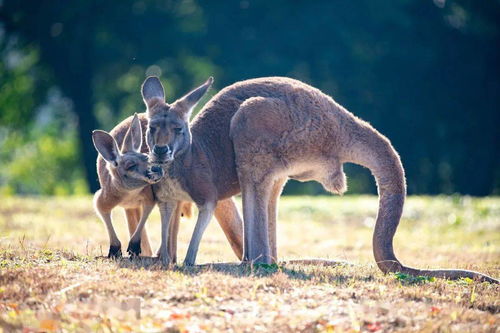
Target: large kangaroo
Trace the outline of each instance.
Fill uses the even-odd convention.
[[[149,77],[143,84],[143,96],[148,108],[149,125],[147,137],[153,163],[168,163],[167,177],[153,187],[164,202],[162,212],[166,217],[172,210],[168,203],[170,193],[188,195],[183,199],[192,199],[202,208],[185,263],[194,264],[199,241],[208,221],[214,201],[231,196],[242,190],[244,217],[244,260],[269,263],[276,259],[276,227],[277,201],[287,179],[318,180],[329,192],[342,193],[347,189],[342,165],[348,161],[368,168],[376,178],[380,200],[373,240],[373,250],[378,267],[384,272],[399,272],[455,279],[465,277],[492,282],[498,281],[480,273],[464,270],[421,270],[402,265],[394,254],[392,241],[401,217],[406,191],[404,172],[399,156],[388,140],[367,123],[356,117],[319,90],[293,79],[275,77],[254,79],[236,83],[222,90],[207,103],[189,128],[188,119],[192,108],[211,85],[212,79],[171,105],[165,104],[162,84],[157,78]],[[162,233],[168,232],[168,219],[162,217]]]
[[[170,237],[172,216],[178,201],[194,202],[198,205],[199,213],[195,228],[185,261],[186,264],[194,264],[202,234],[214,213],[236,255],[241,259],[243,255],[242,222],[234,202],[231,197],[240,191],[233,164],[228,170],[233,170],[234,176],[226,178],[232,182],[227,184],[224,170],[213,171],[216,164],[224,160],[224,155],[220,155],[221,149],[210,150],[210,137],[206,135],[198,135],[196,127],[189,128],[189,120],[192,110],[211,85],[212,77],[203,85],[189,93],[170,105],[165,102],[164,88],[158,78],[152,77],[146,80],[142,88],[142,93],[147,109],[148,124],[146,134],[146,140],[150,153],[150,161],[155,164],[160,165],[165,169],[165,177],[153,187],[160,211],[162,227],[159,255],[165,265],[173,261],[168,252],[168,246]],[[139,238],[135,242],[132,247],[138,248]],[[136,233],[140,235],[141,223]]]

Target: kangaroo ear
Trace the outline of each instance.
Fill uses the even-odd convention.
[[[190,116],[193,109],[206,92],[208,91],[214,81],[213,77],[209,77],[205,83],[190,92],[176,102],[179,103],[183,106],[182,108],[183,116],[188,119]]]
[[[116,167],[118,165],[117,161],[120,154],[118,148],[117,144],[114,138],[108,133],[104,131],[99,130],[95,130],[92,134],[93,143],[96,149],[103,158],[108,162],[112,164]]]
[[[124,138],[121,150],[122,154],[126,152],[131,151],[139,152],[142,145],[142,129],[140,121],[136,113],[135,113],[129,128]]]
[[[145,103],[148,108],[150,107],[159,101],[165,101],[165,95],[163,86],[159,78],[154,76],[149,76],[144,82],[141,89],[143,99]]]

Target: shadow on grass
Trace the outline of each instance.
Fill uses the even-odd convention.
[[[168,270],[191,276],[197,275],[209,272],[216,272],[226,274],[235,277],[263,277],[270,276],[277,273],[283,273],[292,279],[301,280],[316,280],[320,282],[330,282],[343,283],[353,278],[354,276],[343,274],[335,268],[344,267],[351,267],[355,265],[344,261],[323,260],[319,259],[293,260],[282,262],[278,264],[259,264],[232,262],[228,263],[210,263],[191,266],[177,265],[171,265],[167,267],[161,264],[158,258],[154,257],[142,257],[136,258],[124,257],[119,259],[98,258],[101,260],[115,260],[118,267],[132,269],[163,270]],[[371,276],[367,276],[360,279],[368,282],[374,278]],[[327,273],[323,268],[327,267]]]

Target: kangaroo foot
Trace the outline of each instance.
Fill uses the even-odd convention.
[[[255,259],[250,259],[250,257],[245,256],[243,260],[242,261],[243,264],[252,264],[250,263],[257,264],[272,264],[277,262],[270,256],[260,255],[258,256],[256,256]]]
[[[141,254],[141,247],[140,240],[138,242],[130,241],[127,250],[131,257],[138,256]]]
[[[120,258],[122,257],[121,244],[117,245],[110,245],[108,256],[108,258]]]
[[[167,268],[168,267],[172,264],[172,257],[171,259],[169,255],[167,250],[166,252],[166,249],[162,249],[162,247],[159,248],[157,252],[158,257],[163,267]]]

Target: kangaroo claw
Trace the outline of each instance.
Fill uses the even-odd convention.
[[[127,251],[130,255],[131,257],[138,256],[139,256],[141,252],[141,248],[140,241],[138,242],[130,242],[128,246]]]
[[[111,245],[109,249],[108,258],[121,258],[122,256],[121,245]]]

